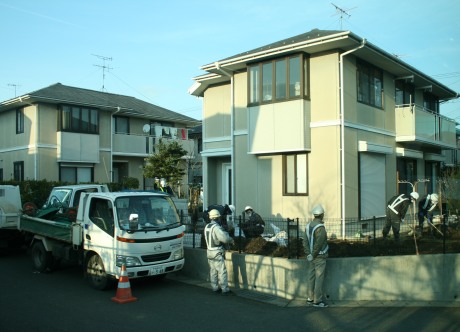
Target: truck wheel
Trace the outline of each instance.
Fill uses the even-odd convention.
[[[51,253],[46,251],[45,247],[41,241],[38,241],[33,244],[31,252],[33,264],[33,267],[39,272],[44,272],[48,269],[52,267],[53,263],[53,257]]]
[[[110,284],[110,280],[108,275],[106,274],[104,266],[101,258],[96,254],[94,254],[88,258],[86,264],[85,272],[85,276],[91,287],[99,290],[103,290],[107,289]]]

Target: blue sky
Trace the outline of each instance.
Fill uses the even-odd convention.
[[[132,96],[200,120],[202,100],[189,95],[187,91],[193,83],[193,77],[203,74],[199,66],[314,29],[349,30],[387,51],[400,56],[402,60],[431,76],[455,91],[460,92],[460,2],[455,0],[422,1],[418,0],[284,0],[234,0],[230,1],[200,0],[191,1],[179,0],[160,1],[146,0],[81,0],[75,1],[53,0],[0,0],[0,35],[1,41],[0,82],[0,102],[59,82],[66,85],[110,92]],[[440,106],[442,114],[460,120],[460,99]],[[347,11],[349,15],[340,15],[332,3]],[[104,81],[102,65],[106,67]]]

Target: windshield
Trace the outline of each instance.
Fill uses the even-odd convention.
[[[179,224],[180,220],[179,216],[172,201],[169,197],[161,196],[134,196],[132,197],[120,197],[115,200],[115,206],[120,228],[127,230],[134,230],[161,229],[170,228]]]
[[[72,190],[70,189],[57,188],[53,188],[47,201],[44,206],[45,207],[59,207],[68,206],[70,199]]]

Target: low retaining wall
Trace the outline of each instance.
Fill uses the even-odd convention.
[[[368,300],[397,301],[460,301],[460,254],[371,257],[341,258],[329,258],[327,262],[324,290],[327,299],[339,301],[364,301]],[[306,274],[308,262],[304,259],[290,259],[226,252],[226,260],[230,286],[239,289],[253,290],[287,299],[306,299]],[[209,281],[209,269],[206,256],[206,250],[199,248],[185,248],[185,265],[181,273],[190,278]]]

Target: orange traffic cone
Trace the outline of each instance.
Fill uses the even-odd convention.
[[[137,301],[137,298],[132,296],[129,279],[127,274],[125,265],[123,263],[121,270],[116,296],[111,298],[111,300],[115,302],[124,304],[125,303]]]

